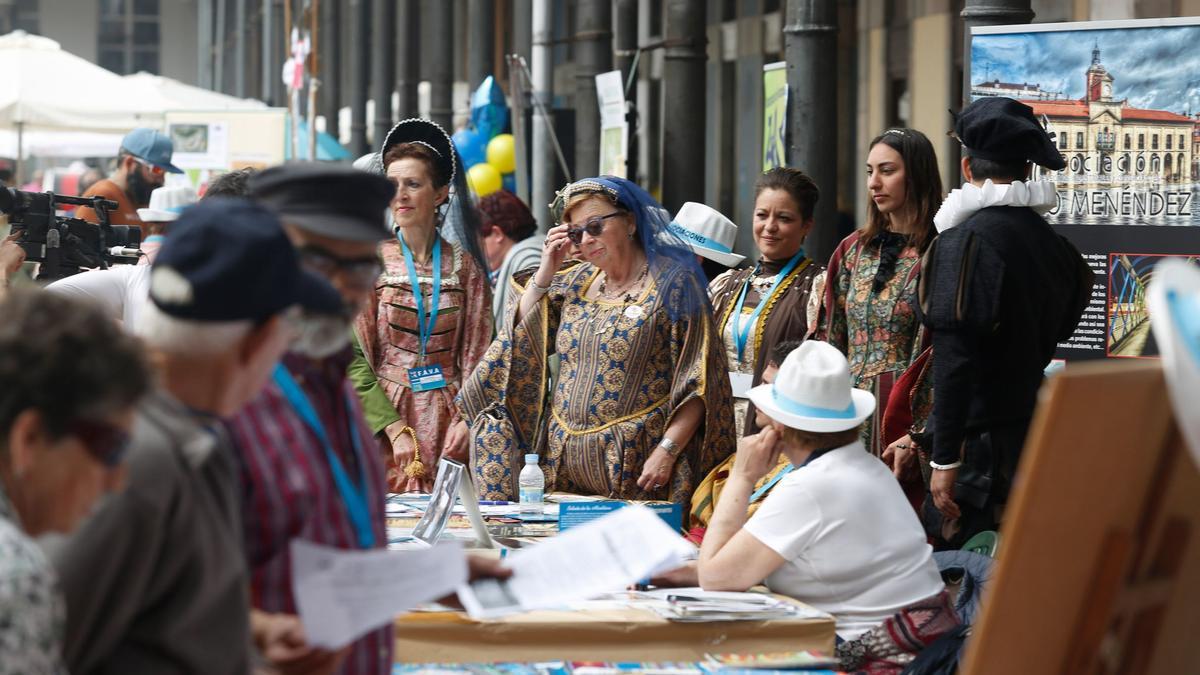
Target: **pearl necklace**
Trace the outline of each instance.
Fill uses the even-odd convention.
[[[607,300],[615,300],[620,299],[621,294],[624,293],[623,301],[627,303],[632,302],[636,299],[628,292],[641,283],[647,275],[648,271],[648,260],[635,280],[622,287],[610,295],[607,291],[607,284],[608,276],[606,272],[604,278],[600,282],[598,292],[598,296]]]

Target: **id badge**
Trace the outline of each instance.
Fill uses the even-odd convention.
[[[421,392],[439,389],[446,386],[446,382],[441,367],[437,365],[431,366],[408,369],[408,373],[410,387],[413,392]]]
[[[743,373],[730,371],[729,376],[733,397],[743,399],[747,398],[747,392],[752,387],[753,373]]]

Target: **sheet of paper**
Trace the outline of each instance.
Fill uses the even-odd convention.
[[[481,580],[459,589],[459,598],[473,618],[486,618],[527,610],[555,607],[622,589],[635,582],[681,565],[694,548],[652,511],[644,506],[633,504],[532,547],[520,550],[507,557],[506,563],[513,571],[513,576],[507,581]]]
[[[732,395],[736,398],[747,398],[747,393],[753,384],[753,373],[744,373],[729,371],[729,377],[731,385]]]
[[[443,544],[422,550],[402,551],[350,551],[322,546],[294,538],[290,544],[293,563],[293,592],[308,641],[312,646],[330,649],[340,648],[366,632],[393,621],[394,617],[419,604],[443,597],[465,583],[468,577],[467,562],[462,548],[456,544]]]

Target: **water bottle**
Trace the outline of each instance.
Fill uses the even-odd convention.
[[[525,454],[525,467],[519,473],[519,510],[521,515],[539,515],[543,514],[544,486],[545,481],[544,474],[538,464],[539,456],[535,454]]]

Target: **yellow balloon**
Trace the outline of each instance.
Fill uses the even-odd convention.
[[[494,167],[502,174],[510,173],[515,170],[515,150],[514,137],[510,134],[500,134],[491,139],[486,148],[486,161]]]
[[[469,167],[467,174],[467,181],[470,188],[476,197],[483,197],[502,189],[502,177],[499,171],[489,163],[482,162]]]

